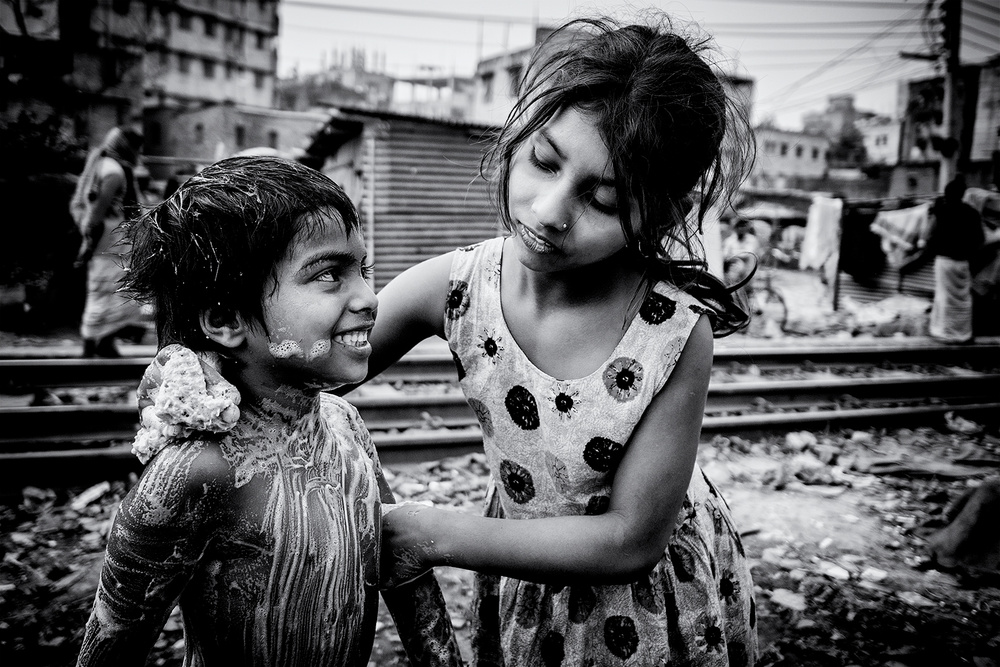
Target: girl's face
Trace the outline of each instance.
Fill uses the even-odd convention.
[[[585,267],[608,258],[625,248],[626,238],[620,221],[613,169],[608,148],[587,113],[571,108],[562,111],[530,137],[516,152],[511,162],[508,198],[518,257],[526,267],[541,271],[561,271]]]
[[[268,334],[255,330],[248,334],[248,363],[256,365],[278,385],[305,386],[316,388],[329,388],[363,380],[367,374],[369,357],[371,353],[368,337],[374,323],[378,300],[366,280],[369,269],[364,241],[358,232],[348,238],[339,220],[330,218],[325,221],[321,231],[296,238],[282,261],[278,264],[273,292],[267,292],[264,304],[264,321]]]

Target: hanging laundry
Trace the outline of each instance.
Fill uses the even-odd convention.
[[[880,211],[870,227],[871,231],[881,237],[881,247],[886,256],[888,264],[896,269],[903,266],[907,260],[917,253],[921,252],[927,243],[931,230],[930,203],[925,203],[913,207],[889,211]]]
[[[840,222],[843,205],[843,200],[818,195],[813,197],[808,213],[807,222],[801,248],[800,269],[821,269],[837,251],[839,246],[840,228]]]

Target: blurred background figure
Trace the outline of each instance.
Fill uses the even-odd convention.
[[[763,246],[756,233],[752,222],[744,218],[740,218],[735,224],[731,233],[723,240],[722,247],[723,265],[727,284],[735,284],[747,277],[756,263],[754,258],[758,258],[762,255]],[[756,256],[751,258],[747,253]]]
[[[87,268],[87,293],[81,324],[84,357],[120,357],[115,342],[116,337],[140,338],[145,329],[139,305],[119,292],[120,281],[125,272],[121,258],[124,253],[121,225],[137,209],[140,193],[135,172],[143,140],[142,135],[134,130],[116,127],[109,131],[101,145],[90,153],[70,202],[70,210],[82,236],[75,266]]]
[[[932,211],[936,223],[928,243],[928,250],[935,255],[934,273],[935,285],[929,332],[934,338],[953,343],[964,343],[973,341],[973,309],[971,288],[972,276],[970,261],[984,243],[984,234],[979,213],[962,199],[967,187],[964,177],[958,176],[946,185],[943,196],[935,201]]]

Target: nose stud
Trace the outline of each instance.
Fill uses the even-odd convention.
[[[568,223],[563,223],[562,226],[562,230],[564,231],[568,229]]]

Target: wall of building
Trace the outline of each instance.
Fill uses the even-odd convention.
[[[829,142],[823,137],[765,127],[756,129],[757,160],[749,183],[755,187],[790,187],[790,180],[798,178],[821,178],[826,171],[827,165],[826,159]]]
[[[146,68],[147,86],[151,92],[150,104],[158,104],[157,95],[202,100],[224,101],[269,106],[273,96],[276,61],[276,2],[214,2],[199,0],[181,5],[150,4],[135,10],[144,12],[148,32]]]
[[[857,126],[862,135],[868,164],[895,165],[899,160],[901,129],[901,122],[884,118],[874,120]]]
[[[268,108],[226,104],[195,108],[153,109],[146,113],[147,143],[144,160],[156,180],[165,179],[181,168],[192,164],[202,166],[244,150],[254,148],[266,148],[290,157],[303,152],[314,134],[329,117],[323,113],[285,112]]]

